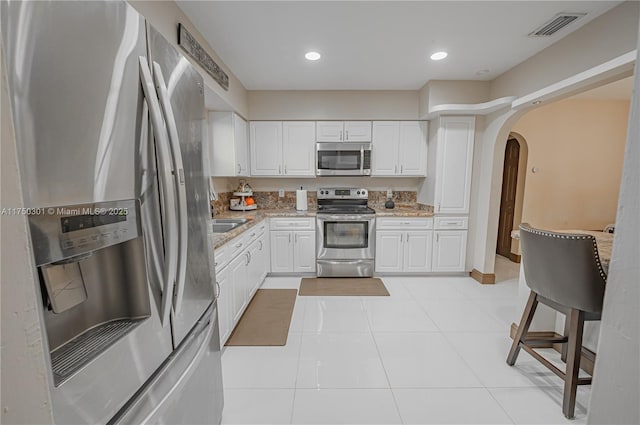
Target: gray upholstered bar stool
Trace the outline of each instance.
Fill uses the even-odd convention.
[[[515,364],[520,348],[526,351],[557,375],[564,380],[563,405],[564,416],[570,419],[574,417],[577,386],[591,384],[591,378],[578,378],[580,363],[584,322],[591,320],[600,320],[607,275],[600,262],[595,238],[589,235],[560,233],[536,229],[523,222],[520,226],[520,243],[525,279],[531,291],[506,362],[511,366]],[[549,338],[528,338],[527,333],[538,303],[547,305],[565,315],[565,336]],[[550,343],[564,343],[562,360],[566,361],[566,372],[562,371],[533,349]]]

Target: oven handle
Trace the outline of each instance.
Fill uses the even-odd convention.
[[[318,221],[371,221],[375,220],[375,214],[359,215],[346,215],[348,214],[332,215],[318,214],[317,217]]]
[[[360,161],[360,174],[364,175],[364,146],[361,146],[360,151],[361,158]]]

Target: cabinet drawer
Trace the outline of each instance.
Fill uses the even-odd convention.
[[[416,218],[400,217],[379,217],[377,220],[377,229],[382,230],[386,229],[391,230],[406,230],[415,229],[426,230],[433,229],[433,218],[429,217]]]
[[[246,245],[249,245],[259,238],[264,232],[266,227],[264,223],[260,223],[260,224],[249,229],[244,233]]]
[[[214,267],[217,273],[218,272],[227,265],[229,258],[228,256],[229,252],[228,248],[228,244],[226,244],[214,250]]]
[[[228,257],[228,261],[233,261],[233,259],[243,251],[248,245],[249,234],[245,232],[230,241],[223,246],[229,251]]]
[[[304,218],[271,218],[270,229],[273,230],[315,230],[315,217],[306,217]]]
[[[468,217],[434,217],[434,227],[436,230],[451,229],[456,229],[454,230],[463,229],[468,229]]]

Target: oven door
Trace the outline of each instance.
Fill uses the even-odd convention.
[[[358,260],[362,259],[373,260],[375,256],[375,215],[317,214],[317,260]]]
[[[317,160],[316,175],[344,176],[355,175],[370,175],[371,171],[370,167],[371,161],[371,143],[352,143],[348,144],[334,143],[317,143]]]

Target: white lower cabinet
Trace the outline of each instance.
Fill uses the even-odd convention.
[[[268,235],[266,230],[266,223],[262,223],[215,250],[216,280],[218,288],[218,309],[220,332],[220,339],[221,347],[225,343],[257,290],[263,282],[268,270],[269,247],[266,241]]]
[[[246,252],[244,252],[234,259],[229,265],[230,271],[230,281],[232,284],[231,290],[232,296],[232,317],[234,325],[239,320],[246,305],[246,300],[248,268],[247,257]]]
[[[432,269],[433,272],[460,272],[465,271],[465,267],[467,240],[467,230],[435,230],[434,235]]]
[[[315,220],[311,217],[305,218],[271,218],[270,247],[270,260],[272,273],[311,273],[316,271],[315,232]]]
[[[399,231],[382,231],[378,230],[376,234],[376,246],[375,269],[376,272],[403,272],[403,259],[402,238],[403,232]]]
[[[403,270],[406,272],[414,272],[418,273],[423,272],[428,272],[432,270],[431,257],[431,252],[433,235],[433,231],[410,231],[412,232],[407,232],[404,241],[404,253]]]
[[[216,273],[216,278],[218,289],[218,294],[219,294],[217,302],[219,323],[219,333],[221,345],[222,347],[231,333],[233,320],[232,315],[232,294],[230,290],[232,285],[229,282],[229,268],[227,267]]]
[[[413,273],[423,273],[431,271],[431,254],[433,234],[433,220],[429,218],[380,217],[377,222],[378,228],[376,235],[376,255],[375,268],[376,272]]]

